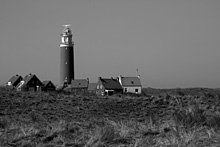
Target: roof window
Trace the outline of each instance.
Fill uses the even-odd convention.
[[[11,84],[11,82],[8,82],[9,87]]]

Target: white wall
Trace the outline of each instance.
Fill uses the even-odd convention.
[[[136,92],[140,94],[141,92],[141,87],[123,87],[123,91],[124,93],[126,88],[127,88],[127,92],[136,93],[135,90],[136,89],[138,89],[138,92]]]

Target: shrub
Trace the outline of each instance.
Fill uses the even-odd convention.
[[[5,130],[9,128],[10,124],[10,123],[9,119],[5,117],[1,117],[0,120],[0,129],[1,129]]]

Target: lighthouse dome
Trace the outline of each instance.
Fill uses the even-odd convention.
[[[67,35],[71,35],[72,33],[70,29],[71,28],[66,28],[63,30],[63,34]]]

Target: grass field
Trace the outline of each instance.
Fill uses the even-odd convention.
[[[108,97],[101,97],[85,92],[57,92],[45,93],[17,92],[1,87],[0,90],[0,146],[5,147],[91,147],[192,147],[205,147],[209,146],[216,147],[220,146],[220,106],[219,89],[213,89],[196,88],[192,89],[176,89],[162,90],[149,88],[144,90],[144,94],[136,96],[131,94],[125,95],[116,95]]]

